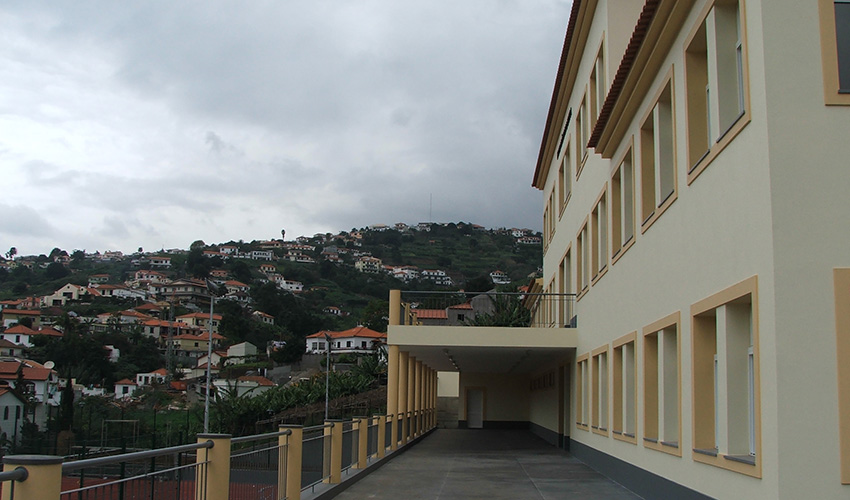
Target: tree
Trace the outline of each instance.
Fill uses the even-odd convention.
[[[200,249],[202,250],[206,245],[204,241],[202,240],[195,240],[190,246],[190,250]]]
[[[389,306],[389,302],[381,300],[372,300],[365,308],[361,316],[361,324],[371,329],[382,333],[387,331]]]
[[[6,254],[6,258],[12,260],[17,254],[17,250],[14,246],[10,248],[10,249]]]
[[[209,273],[212,268],[212,264],[209,259],[203,255],[202,247],[194,247],[188,254],[186,262],[186,272],[193,277],[202,279],[208,277]]]
[[[55,280],[63,278],[69,275],[70,271],[62,264],[57,262],[51,262],[47,267],[45,271],[45,277],[50,280]]]

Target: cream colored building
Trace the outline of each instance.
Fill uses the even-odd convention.
[[[469,427],[527,427],[646,498],[848,498],[850,491],[850,156],[850,5],[847,1],[751,0],[574,1],[533,183],[543,194],[544,292],[577,295],[574,304],[538,308],[552,327],[521,330],[408,326],[401,294],[391,295],[389,408],[409,409],[410,374],[403,376],[412,356],[428,370],[459,372],[460,424]]]

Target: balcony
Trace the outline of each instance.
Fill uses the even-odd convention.
[[[498,292],[483,292],[402,291],[400,317],[402,325],[425,326],[468,326],[558,328],[576,328],[577,320],[574,312],[575,294],[544,293],[528,292],[520,293]]]

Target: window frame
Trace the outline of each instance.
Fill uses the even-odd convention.
[[[655,450],[679,457],[682,457],[682,423],[683,419],[682,400],[682,346],[681,313],[676,311],[642,328],[643,374],[643,436],[642,443],[644,448]],[[658,359],[663,353],[658,352],[658,334],[675,326],[676,331],[677,383],[678,442],[674,447],[670,441],[662,440],[662,432],[659,415],[659,402],[663,395],[663,381],[659,377],[658,368],[659,364]],[[647,437],[647,426],[650,421],[655,423],[656,438]],[[649,336],[655,336],[655,340],[648,340]],[[656,348],[653,354],[652,350],[653,343]]]
[[[589,418],[592,433],[607,437],[609,436],[611,415],[610,410],[611,381],[610,370],[610,352],[609,345],[606,344],[591,351],[589,369],[591,374],[590,379],[591,385],[590,389],[591,395],[589,399],[590,405],[590,413]],[[600,360],[603,355],[605,356],[605,367],[601,366]],[[603,383],[604,384],[604,395],[601,390]],[[603,369],[605,377],[602,377]],[[603,416],[603,406],[605,411]],[[603,417],[605,421],[602,422]]]
[[[697,35],[705,26],[706,18],[717,3],[723,3],[718,0],[713,0],[706,3],[691,31],[686,38],[684,44],[684,68],[685,110],[684,115],[686,135],[685,142],[687,165],[687,185],[691,185],[696,179],[751,121],[751,108],[749,74],[746,7],[744,0],[738,0],[739,25],[740,29],[739,40],[741,55],[740,67],[741,71],[739,78],[743,87],[740,98],[743,98],[743,111],[734,122],[721,132],[719,137],[715,138],[709,136],[707,140],[707,150],[701,153],[700,157],[693,162],[692,146],[690,137],[692,112],[691,91],[691,84],[693,75],[689,78],[688,63],[688,53]],[[704,92],[711,91],[710,83],[706,80]],[[706,118],[711,121],[712,109],[708,109]],[[712,133],[709,125],[706,134]],[[699,127],[706,127],[704,123]]]
[[[678,198],[678,174],[677,127],[676,122],[677,114],[674,73],[672,65],[668,72],[661,80],[658,88],[650,101],[652,105],[644,112],[638,130],[641,135],[640,140],[635,142],[640,144],[640,151],[634,156],[640,158],[638,167],[633,166],[635,174],[635,183],[640,178],[640,186],[639,190],[641,201],[636,207],[640,211],[635,213],[635,218],[640,221],[641,233],[645,233]],[[655,111],[661,98],[668,89],[670,93],[670,110],[671,122],[670,126],[672,149],[671,147],[672,193],[663,199],[660,199],[658,191],[660,175],[660,160],[655,153],[655,146],[659,143],[658,132],[655,126]],[[644,150],[645,144],[643,135],[645,126],[649,121],[653,122],[653,141],[652,210],[651,214],[644,214],[645,202],[644,197],[647,193],[645,169],[646,154]]]
[[[758,291],[758,276],[752,276],[693,304],[690,309],[691,325],[692,427],[693,437],[692,441],[693,451],[692,457],[695,462],[703,463],[757,478],[762,478],[761,420]],[[753,391],[752,400],[755,446],[753,460],[741,460],[735,455],[726,454],[717,449],[713,454],[704,444],[717,441],[716,428],[719,422],[715,417],[717,410],[713,400],[709,409],[706,404],[698,395],[704,396],[708,392],[713,392],[715,401],[719,396],[717,390],[705,391],[707,383],[715,384],[714,368],[713,363],[709,361],[706,352],[713,350],[715,356],[721,357],[718,344],[716,317],[713,322],[713,326],[706,323],[712,310],[744,300],[748,295],[750,302],[750,333],[752,337],[753,367]]]
[[[637,196],[634,151],[634,136],[632,136],[625,151],[618,161],[614,162],[615,166],[612,171],[610,177],[611,193],[608,201],[610,217],[609,232],[610,230],[609,240],[611,244],[611,265],[616,263],[636,241],[637,233],[637,209],[636,200]],[[631,237],[622,243],[622,234],[618,234],[617,240],[614,237],[615,232],[621,233],[624,222],[622,217],[623,195],[622,169],[628,158],[631,168],[631,211],[632,215],[631,228]],[[615,185],[619,187],[615,196]],[[615,241],[621,242],[615,248]],[[619,175],[619,181],[614,179]]]
[[[611,390],[613,403],[611,410],[612,418],[611,431],[614,439],[637,445],[637,427],[640,420],[638,413],[638,377],[637,330],[612,341],[612,378]],[[627,433],[623,428],[624,412],[626,408],[622,406],[625,399],[623,381],[624,359],[624,347],[631,344],[632,362],[633,398],[632,396],[633,429]]]
[[[575,126],[576,146],[576,150],[575,154],[577,163],[575,177],[577,182],[578,181],[586,163],[588,156],[588,150],[587,146],[590,132],[589,128],[588,103],[588,91],[585,87],[585,91],[580,101],[576,115]]]
[[[590,384],[590,365],[589,361],[590,353],[588,352],[576,358],[576,428],[588,432],[590,431],[591,410],[592,408],[590,400],[588,396]],[[587,412],[587,421],[584,420],[585,409]]]
[[[836,105],[850,105],[850,93],[841,91],[839,77],[836,21],[834,7],[836,0],[818,0],[819,20],[820,27],[823,82],[824,104],[829,106]]]
[[[610,256],[609,247],[610,238],[608,222],[608,214],[610,211],[610,207],[608,199],[608,185],[606,181],[602,190],[594,203],[590,218],[591,219],[590,238],[591,247],[590,251],[591,263],[590,269],[591,277],[591,285],[595,285],[607,272],[609,265]],[[604,209],[604,213],[599,213],[601,205]]]
[[[585,217],[576,236],[576,253],[575,257],[576,263],[576,301],[579,301],[588,291],[591,285],[591,281],[589,261],[589,233],[588,228],[589,218]]]
[[[837,393],[840,467],[840,478],[841,484],[850,485],[850,268],[834,268],[833,274],[835,305],[837,380]]]

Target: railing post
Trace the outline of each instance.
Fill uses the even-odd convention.
[[[3,485],[2,500],[58,500],[61,494],[62,472],[63,457],[42,455],[11,455],[3,458],[4,472],[12,471],[19,467],[24,467],[28,473],[27,478],[20,482],[15,482],[13,490],[11,482]]]
[[[342,456],[343,424],[343,420],[329,420],[324,423],[329,426],[324,428],[324,436],[329,436],[330,442],[329,475],[323,482],[331,484],[337,484],[341,482]]]
[[[384,458],[386,453],[386,427],[387,419],[386,415],[375,415],[373,418],[376,424],[377,440],[376,453],[378,459]]]
[[[368,434],[370,418],[363,416],[359,417],[355,417],[355,421],[358,430],[357,455],[357,463],[355,467],[357,469],[364,469],[367,467],[368,459]],[[352,448],[354,447],[355,443],[352,443]]]
[[[285,474],[285,498],[288,500],[300,500],[301,490],[301,477],[303,446],[303,427],[299,425],[280,425],[279,429],[284,430],[288,430],[292,433],[287,436],[280,436],[280,440],[286,439],[285,470],[280,470],[278,474]],[[280,496],[281,489],[279,484],[279,496]]]
[[[213,447],[198,451],[196,461],[198,465],[196,476],[195,500],[228,500],[230,487],[231,435],[227,434],[197,434],[198,443],[204,443],[209,440],[213,441]],[[209,461],[206,465],[201,465],[204,461]],[[202,475],[201,470],[206,470]]]
[[[409,425],[408,418],[408,396],[409,372],[408,368],[410,363],[409,354],[404,351],[399,351],[399,379],[398,390],[399,392],[397,412],[400,418],[399,425],[401,435],[399,439],[402,446],[406,444],[408,440],[408,429]]]

